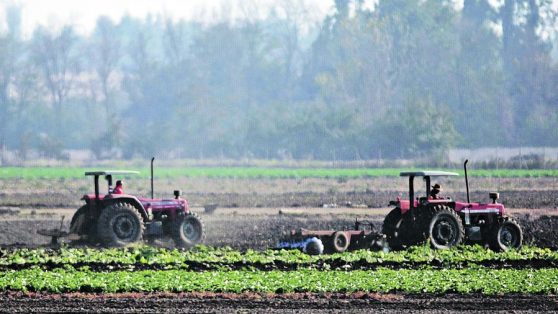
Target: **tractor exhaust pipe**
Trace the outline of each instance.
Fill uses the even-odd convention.
[[[470,203],[470,201],[469,186],[468,181],[467,168],[468,158],[464,163],[464,170],[466,186],[467,199],[467,203]]]
[[[153,165],[154,163],[155,157],[152,157],[151,162],[151,176],[150,180],[151,186],[151,199],[154,199],[154,178],[153,180],[154,174],[154,169]]]

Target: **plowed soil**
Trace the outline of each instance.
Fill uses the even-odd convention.
[[[248,207],[261,208],[290,207],[318,207],[334,205],[339,206],[361,206],[371,208],[382,208],[388,205],[390,201],[399,196],[406,199],[406,194],[400,192],[386,191],[378,191],[358,192],[353,191],[349,192],[333,192],[329,193],[307,192],[278,193],[268,194],[251,194],[227,193],[188,193],[188,199],[191,203],[200,205],[209,204],[217,204],[222,208],[244,208]],[[77,208],[81,205],[80,196],[59,192],[37,193],[0,193],[0,206],[31,208]],[[500,202],[511,208],[522,208],[531,209],[550,208],[557,209],[558,191],[539,191],[535,193],[531,191],[503,191]],[[472,192],[470,196],[471,200],[489,201],[487,192]],[[466,194],[461,192],[451,193],[452,198],[458,200],[466,200]]]
[[[314,208],[239,208],[237,209],[219,209],[212,215],[204,214],[202,209],[197,209],[206,227],[206,239],[205,244],[212,246],[227,246],[241,250],[252,249],[261,250],[273,247],[291,230],[303,228],[318,230],[347,230],[354,227],[355,220],[372,222],[374,230],[380,232],[384,216],[389,212],[390,208],[378,209],[348,209],[336,208],[332,209]],[[63,227],[67,230],[73,210],[66,209],[56,210],[49,210],[43,209],[43,214],[11,216],[0,220],[0,247],[15,246],[34,247],[48,244],[50,239],[36,234],[37,229],[52,228],[60,228],[61,217],[65,216]],[[554,216],[554,210],[529,210],[530,214],[525,214],[526,210],[511,210],[512,215],[518,220],[524,231],[524,244],[558,249],[558,215]]]
[[[338,313],[342,312],[361,313],[375,312],[380,313],[482,313],[486,312],[509,313],[558,312],[558,300],[557,296],[525,295],[486,296],[478,294],[470,295],[447,294],[443,295],[422,294],[416,295],[356,293],[350,294],[285,294],[281,295],[265,294],[212,294],[208,293],[172,294],[111,294],[107,295],[89,294],[65,294],[59,295],[37,294],[6,293],[0,297],[3,311],[14,313],[37,313],[69,312],[140,313],[301,313]]]
[[[172,190],[181,189],[190,203],[196,205],[217,204],[222,208],[233,208],[260,207],[265,208],[288,207],[319,207],[334,204],[341,206],[348,204],[365,206],[371,208],[382,208],[387,206],[389,202],[399,196],[403,198],[407,197],[407,181],[402,178],[389,178],[321,179],[240,179],[218,178],[213,179],[199,178],[170,180],[161,178],[155,182],[156,195],[160,197],[173,197]],[[0,207],[11,206],[26,208],[78,208],[83,203],[80,199],[83,194],[93,193],[93,185],[88,178],[55,182],[48,180],[23,181],[15,179],[11,180],[0,180]],[[471,200],[489,202],[488,191],[500,191],[500,202],[511,208],[544,209],[549,208],[558,209],[558,178],[471,178]],[[452,180],[440,178],[443,189],[443,196],[459,200],[466,200],[464,183],[461,179]],[[131,181],[126,184],[126,192],[136,195],[148,196],[151,192],[146,189],[150,182],[143,180]],[[415,180],[417,194],[424,189],[422,182]],[[107,187],[103,186],[101,192]]]

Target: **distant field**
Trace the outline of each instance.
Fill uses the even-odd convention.
[[[155,170],[155,177],[162,178],[193,177],[222,178],[347,178],[370,177],[391,177],[398,176],[401,171],[408,171],[414,169],[392,168],[345,168],[341,169],[327,168],[275,168],[253,167],[162,167]],[[85,171],[98,169],[71,167],[0,167],[0,179],[65,179],[82,178]],[[558,169],[538,169],[534,170],[518,169],[509,169],[487,170],[469,170],[470,176],[507,178],[518,177],[558,177]],[[140,177],[149,177],[149,168],[129,168],[127,169],[140,171]],[[456,172],[463,174],[463,170],[447,169],[441,169]]]

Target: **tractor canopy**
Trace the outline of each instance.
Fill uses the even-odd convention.
[[[113,175],[136,175],[140,173],[138,171],[118,170],[104,170],[102,171],[93,171],[85,172],[85,176],[94,176],[95,194],[95,198],[98,199],[100,198],[99,185],[99,177],[104,175],[107,181],[109,193],[111,192],[112,188],[112,181]]]
[[[427,177],[442,176],[458,176],[459,174],[454,172],[436,171],[411,171],[407,172],[400,172],[400,176],[405,177],[417,177],[419,176],[424,177],[429,176]]]
[[[390,204],[394,203],[399,204],[402,210],[406,212],[409,208],[413,208],[418,205],[417,201],[414,196],[415,195],[414,178],[417,177],[423,177],[425,184],[426,195],[430,195],[431,185],[431,177],[452,176],[458,176],[459,174],[454,172],[438,171],[428,171],[410,171],[400,172],[400,177],[409,177],[409,197],[408,206],[406,201],[400,202],[400,200],[394,202],[390,202]]]
[[[95,171],[85,172],[85,175],[88,176],[115,175],[136,175],[140,173],[138,171],[120,170],[105,170],[103,171]]]

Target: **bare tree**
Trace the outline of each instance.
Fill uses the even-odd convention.
[[[288,100],[292,100],[294,96],[294,85],[299,74],[299,68],[302,64],[303,53],[301,45],[301,38],[304,32],[308,32],[313,28],[317,27],[318,19],[315,14],[316,10],[314,10],[310,7],[301,5],[298,1],[292,0],[280,0],[277,5],[275,14],[284,20],[284,31],[282,32],[281,45],[283,60],[283,68],[284,78]]]
[[[5,148],[7,122],[9,118],[9,108],[10,104],[9,93],[9,87],[13,78],[14,68],[14,57],[13,44],[8,36],[0,38],[0,155],[1,163],[4,163],[4,156],[3,152]]]
[[[4,151],[6,147],[6,131],[10,115],[10,108],[12,104],[10,93],[10,89],[16,73],[17,64],[20,60],[21,43],[19,38],[20,18],[20,9],[16,7],[6,7],[8,29],[5,35],[0,35],[0,163],[4,163]]]
[[[37,88],[40,74],[37,68],[28,60],[23,60],[18,66],[13,83],[13,90],[15,95],[12,100],[14,111],[13,121],[15,133],[19,144],[17,148],[19,156],[22,160],[26,160],[34,133],[33,132],[33,122],[36,118],[32,111],[37,108],[41,94]]]
[[[97,20],[97,24],[89,55],[100,83],[100,89],[107,119],[110,119],[114,112],[111,111],[113,104],[111,85],[111,77],[117,69],[120,60],[122,56],[121,49],[121,39],[116,35],[115,26],[108,17],[101,17]]]
[[[148,76],[152,61],[148,50],[148,46],[150,39],[149,35],[143,30],[139,30],[135,39],[131,44],[129,48],[129,54],[132,60],[132,66],[133,68],[131,72],[138,78],[143,78]]]
[[[190,44],[192,40],[187,27],[188,25],[181,21],[175,23],[169,18],[165,18],[165,30],[164,34],[165,52],[169,61],[173,65],[178,65],[182,63],[187,57]]]
[[[74,51],[76,43],[76,37],[72,28],[67,26],[61,30],[59,34],[53,34],[48,32],[42,28],[36,30],[33,37],[32,50],[33,59],[42,72],[45,86],[49,93],[51,102],[55,111],[57,130],[57,136],[61,135],[62,126],[63,107],[65,102],[79,69],[77,59],[74,55]]]

